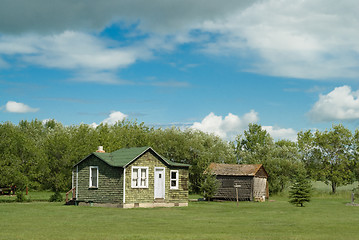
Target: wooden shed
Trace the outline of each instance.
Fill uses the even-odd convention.
[[[268,175],[262,164],[227,164],[211,163],[207,171],[216,176],[216,177],[219,182],[219,186],[216,195],[212,198],[216,199],[231,200],[236,200],[236,186],[237,188],[239,200],[246,201],[263,201],[269,197],[268,184]]]

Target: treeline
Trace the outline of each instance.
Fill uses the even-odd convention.
[[[49,189],[53,191],[68,191],[71,187],[71,176],[72,166],[92,152],[96,151],[98,146],[103,146],[106,152],[110,152],[127,147],[151,146],[157,152],[164,157],[174,161],[191,164],[190,177],[190,190],[198,193],[204,170],[211,162],[235,163],[235,157],[232,145],[218,137],[198,131],[188,130],[182,131],[177,128],[150,128],[141,123],[126,120],[118,122],[114,125],[101,124],[96,129],[86,124],[71,126],[64,126],[53,119],[44,123],[38,120],[22,121],[17,125],[7,122],[0,125],[0,185],[8,186],[15,185],[21,188],[27,186],[32,189],[40,190]]]
[[[297,142],[282,140],[274,142],[270,135],[257,124],[249,124],[248,130],[245,130],[243,136],[239,135],[236,140],[236,154],[239,163],[262,163],[269,174],[270,192],[275,193],[283,191],[289,185],[296,175],[303,174],[312,180],[321,181],[331,185],[333,194],[338,186],[350,184],[359,179],[359,163],[358,159],[359,147],[359,130],[356,130],[354,134],[342,125],[333,125],[330,130],[320,131],[313,131],[309,130],[305,131],[300,131],[297,135]]]
[[[204,178],[203,172],[211,162],[226,163],[262,163],[269,173],[270,193],[282,192],[298,172],[305,173],[315,180],[321,180],[331,184],[334,192],[337,186],[343,185],[353,182],[359,174],[357,170],[358,135],[358,131],[353,134],[341,125],[334,126],[330,131],[318,132],[307,131],[298,133],[298,143],[283,140],[275,142],[268,133],[256,124],[250,124],[247,130],[233,142],[228,142],[214,135],[191,129],[182,130],[174,127],[165,129],[149,127],[142,123],[126,120],[120,121],[113,125],[102,124],[95,128],[86,124],[67,126],[53,120],[45,122],[35,120],[31,121],[22,121],[17,125],[7,122],[0,124],[0,186],[16,185],[21,189],[27,186],[31,189],[38,190],[67,191],[71,186],[71,171],[73,165],[101,146],[108,152],[114,151],[126,147],[150,146],[165,158],[178,162],[190,164],[190,192],[199,192],[201,184]]]

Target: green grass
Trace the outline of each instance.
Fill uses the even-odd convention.
[[[26,200],[31,201],[48,201],[50,197],[50,196],[54,194],[54,192],[46,191],[32,191],[27,193],[29,194],[27,195],[26,196],[24,191],[24,193]],[[0,203],[9,202],[15,202],[16,200],[16,195],[0,195]],[[65,199],[66,193],[62,193],[63,197],[64,201]]]
[[[103,208],[95,207],[65,206],[61,203],[36,202],[26,203],[0,203],[0,225],[1,232],[0,239],[152,239],[277,239],[357,239],[359,235],[359,229],[357,225],[359,218],[359,207],[353,207],[344,205],[351,200],[334,195],[326,195],[326,197],[316,197],[303,208],[295,207],[289,204],[286,197],[272,197],[270,201],[264,203],[248,202],[240,202],[238,208],[235,202],[190,202],[188,207],[174,208],[132,209]]]

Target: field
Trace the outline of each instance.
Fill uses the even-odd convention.
[[[238,208],[234,202],[190,202],[189,207],[177,208],[131,209],[122,209],[87,207],[65,206],[61,203],[38,202],[22,203],[6,202],[0,203],[0,239],[358,239],[359,233],[358,223],[359,219],[359,207],[345,206],[350,200],[350,192],[345,187],[337,195],[329,195],[322,185],[317,184],[314,199],[303,208],[295,207],[289,204],[286,196],[274,196],[266,203],[246,202],[240,202]],[[47,194],[41,193],[37,198],[45,198]]]

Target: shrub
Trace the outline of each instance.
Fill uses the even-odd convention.
[[[19,191],[21,192],[17,192],[16,195],[16,202],[22,202],[26,201],[26,199],[23,193],[24,192]]]
[[[52,195],[51,196],[49,200],[51,202],[59,202],[63,201],[63,197],[60,192],[56,192]]]

